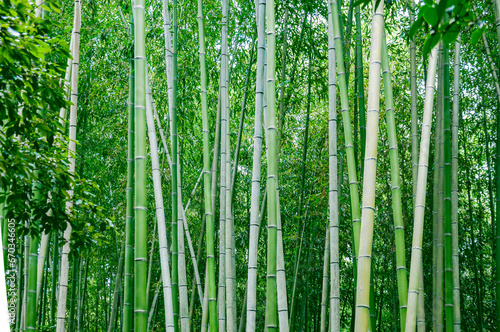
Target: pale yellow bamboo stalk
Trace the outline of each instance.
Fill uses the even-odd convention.
[[[375,193],[376,181],[377,153],[380,107],[381,64],[382,40],[384,25],[384,19],[383,15],[384,5],[384,1],[381,0],[372,16],[371,44],[368,91],[367,116],[366,146],[364,164],[362,208],[360,238],[363,239],[359,244],[357,284],[356,305],[356,311],[355,332],[364,332],[368,330],[370,319],[370,281],[373,231],[375,211]]]
[[[415,202],[413,236],[408,297],[408,305],[405,332],[414,332],[416,327],[416,319],[419,281],[422,267],[422,245],[425,207],[425,199],[427,183],[428,160],[432,119],[432,115],[435,87],[435,80],[437,60],[437,54],[438,46],[435,46],[430,53],[426,87],[420,147],[418,176],[417,185],[417,192]]]

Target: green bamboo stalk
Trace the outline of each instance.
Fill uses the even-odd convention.
[[[72,283],[71,287],[70,304],[69,317],[67,331],[75,331],[75,312],[76,308],[75,304],[76,300],[76,294],[77,285],[79,282],[78,278],[79,264],[79,260],[76,256],[73,260]]]
[[[349,106],[346,81],[345,76],[343,49],[340,37],[340,24],[338,20],[338,8],[336,0],[332,0],[330,4],[333,17],[333,30],[335,41],[335,55],[337,67],[338,82],[340,91],[340,95],[344,132],[345,143],[348,167],[348,173],[350,193],[350,200],[354,248],[355,257],[358,257],[360,226],[361,227],[359,195],[355,161],[355,153],[353,143],[351,120],[349,112]]]
[[[134,97],[135,105],[135,128],[134,132],[135,136],[135,200],[134,204],[135,216],[134,280],[134,331],[145,331],[147,328],[147,311],[148,307],[146,290],[147,278],[147,241],[148,237],[147,224],[146,168],[147,149],[146,144],[146,79],[145,38],[145,4],[144,0],[136,0],[134,4],[134,31],[135,87]]]
[[[228,128],[228,96],[228,52],[228,0],[222,1],[222,15],[221,24],[222,28],[221,35],[221,56],[220,79],[220,92],[219,96],[221,113],[220,135],[220,195],[219,224],[219,273],[218,304],[218,327],[220,332],[224,332],[226,328],[226,288],[227,284],[226,275],[227,266],[226,261],[228,259],[226,250],[227,222],[227,201],[226,197],[227,193],[227,187],[231,185],[227,181],[228,164],[227,159],[229,158],[227,146],[228,142],[227,138]]]
[[[328,107],[328,148],[329,170],[329,223],[328,227],[329,247],[330,251],[329,264],[331,279],[330,285],[329,300],[330,313],[329,316],[329,330],[333,332],[340,332],[340,299],[339,276],[339,215],[338,200],[340,188],[340,183],[337,178],[338,153],[337,148],[337,84],[335,68],[336,68],[336,50],[334,30],[333,5],[332,0],[328,0],[328,84],[329,88]],[[342,169],[338,175],[342,174]],[[344,121],[346,116],[344,112]]]
[[[360,6],[357,6],[355,11],[356,31],[356,59],[357,95],[357,99],[359,114],[360,137],[361,155],[361,160],[363,160],[365,155],[366,133],[365,108],[364,83],[363,65],[362,46],[361,17],[360,19]],[[348,144],[346,141],[346,145]]]
[[[79,296],[78,315],[78,331],[82,330],[84,325],[83,318],[84,308],[85,304],[85,300],[87,292],[88,275],[89,261],[89,253],[87,253],[85,261],[85,270],[83,278],[84,282],[83,285],[80,290],[81,290],[81,295]],[[121,326],[123,326],[123,320],[122,318],[122,322]],[[123,302],[123,296],[121,301]],[[121,317],[123,318],[123,314]]]
[[[59,249],[58,251],[59,245],[58,241],[59,239],[58,232],[54,232],[54,237],[52,251],[52,261],[53,261],[52,265],[51,284],[52,282],[51,294],[50,309],[51,307],[50,320],[51,324],[55,324],[56,320],[56,302],[57,279],[58,275]]]
[[[278,327],[277,304],[277,286],[276,282],[277,264],[277,229],[278,207],[277,197],[278,171],[277,136],[276,119],[275,94],[275,40],[276,36],[275,29],[275,23],[274,0],[269,0],[266,6],[267,38],[267,72],[266,76],[267,104],[267,118],[266,139],[268,159],[268,178],[267,182],[268,194],[268,230],[267,253],[267,276],[266,299],[266,324],[268,332],[276,332]]]
[[[410,40],[410,58],[411,74],[410,78],[411,90],[411,138],[412,154],[411,152],[412,160],[412,173],[413,195],[413,205],[415,204],[415,200],[417,184],[418,162],[418,132],[417,128],[418,126],[417,103],[417,88],[416,81],[417,77],[416,70],[416,50],[415,37],[413,36]],[[410,27],[412,26],[415,20],[414,8],[413,1],[408,1],[409,6],[408,9],[410,17]]]
[[[48,253],[50,234],[44,231],[41,236],[40,247],[37,264],[37,290],[36,295],[37,303],[40,303],[40,298],[43,278],[44,278],[45,263]]]
[[[453,299],[454,321],[454,332],[461,332],[460,301],[460,279],[459,270],[458,217],[458,140],[459,114],[459,104],[460,68],[460,35],[455,43],[455,44],[454,73],[453,106],[452,123],[452,145],[451,168],[451,205],[452,240],[453,288]]]
[[[449,52],[448,48],[445,44],[443,47],[444,62],[443,67],[443,88],[444,106],[443,110],[444,114],[444,146],[444,180],[444,240],[445,294],[446,328],[447,331],[452,331],[454,328],[453,311],[453,296],[452,241],[451,201],[451,121],[450,98]]]
[[[38,252],[38,246],[40,241],[40,237],[36,235],[32,235],[30,241],[29,255],[28,262],[28,277],[26,285],[27,289],[27,295],[26,318],[26,329],[31,330],[36,329],[37,307],[37,296],[36,292],[37,282],[37,274]],[[39,188],[35,194],[35,199],[40,199]]]
[[[369,317],[374,308],[373,303],[370,306],[370,292],[371,260],[372,250],[373,228],[375,213],[375,197],[377,153],[379,122],[380,83],[382,42],[382,38],[384,26],[384,19],[383,15],[384,5],[384,1],[381,0],[373,14],[372,21],[371,46],[369,73],[369,79],[367,113],[367,136],[364,166],[363,185],[363,201],[362,208],[360,236],[363,240],[359,242],[358,266],[355,329],[357,331],[367,331],[370,324]],[[375,326],[370,326],[373,331]],[[373,325],[373,319],[371,325]]]
[[[176,332],[179,330],[178,324],[179,308],[178,296],[179,292],[178,286],[179,282],[178,267],[178,226],[177,222],[178,218],[178,193],[177,180],[178,154],[177,149],[178,145],[177,122],[177,85],[178,79],[177,75],[178,67],[177,69],[178,43],[177,0],[173,0],[173,30],[172,53],[172,89],[171,124],[171,140],[172,162],[171,184],[172,200],[172,294],[173,302],[174,324],[174,328]]]
[[[444,160],[443,147],[444,137],[443,133],[444,125],[443,127],[444,114],[443,109],[444,105],[443,92],[443,62],[443,49],[440,45],[438,71],[437,116],[438,117],[436,129],[437,144],[435,148],[438,156],[438,166],[435,170],[438,174],[437,191],[437,219],[436,251],[436,331],[444,331],[444,318],[443,314],[444,306],[444,295],[443,291],[444,281],[444,244],[443,227],[444,218],[443,214],[444,198],[444,183],[443,179],[444,173]]]
[[[330,232],[327,228],[325,238],[325,246],[323,258],[323,272],[322,279],[321,306],[320,329],[321,332],[327,332],[327,323],[328,301],[328,291],[329,277],[328,270],[330,258]]]
[[[134,163],[135,139],[134,131],[135,127],[135,116],[134,112],[135,106],[135,98],[134,94],[135,88],[135,70],[133,52],[131,52],[129,61],[130,65],[129,78],[129,88],[128,109],[129,113],[128,120],[128,137],[127,160],[127,176],[126,199],[125,243],[124,282],[123,317],[123,323],[122,328],[123,332],[129,332],[133,330],[133,310],[134,306],[133,289],[133,273],[132,275],[134,248],[134,172],[135,167]],[[133,32],[133,16],[131,16],[130,28]]]
[[[427,182],[427,175],[430,135],[432,119],[432,113],[435,85],[435,81],[437,58],[437,53],[438,45],[432,49],[429,58],[429,62],[426,86],[426,90],[420,148],[419,161],[419,168],[417,186],[417,193],[415,201],[414,222],[414,228],[413,235],[409,285],[408,296],[408,303],[405,332],[415,332],[419,282],[422,266],[422,244],[424,220],[425,202],[425,198]]]
[[[215,245],[214,237],[215,229],[213,219],[211,195],[210,153],[210,137],[208,117],[207,94],[206,54],[205,47],[205,32],[204,25],[203,0],[198,0],[198,17],[199,37],[200,59],[201,91],[202,120],[203,132],[203,168],[204,196],[206,227],[207,269],[206,278],[208,285],[208,310],[210,325],[213,331],[217,331],[217,311],[216,290],[215,267]]]
[[[262,131],[262,119],[264,92],[264,79],[265,43],[265,18],[266,0],[259,0],[255,5],[256,18],[257,24],[257,57],[256,80],[255,107],[253,146],[252,181],[251,189],[250,226],[248,265],[247,294],[246,331],[250,332],[254,332],[256,327],[256,321],[257,301],[256,297],[257,283],[257,267],[258,257],[257,253],[259,232],[260,228],[259,217],[259,204],[261,180]]]
[[[437,116],[436,124],[436,131],[434,141],[434,146],[433,175],[432,218],[433,216],[432,222],[433,232],[432,230],[433,238],[433,252],[432,259],[433,257],[432,274],[433,285],[432,302],[432,327],[433,331],[436,330],[438,312],[436,308],[437,306],[437,253],[438,231],[438,207],[439,175],[439,152],[438,148],[439,142],[439,131],[437,128],[439,127],[438,123],[441,117]],[[439,97],[437,103],[439,105]]]
[[[395,233],[397,276],[399,302],[400,320],[400,327],[402,332],[404,332],[406,320],[407,296],[407,274],[405,252],[405,245],[404,226],[402,214],[401,193],[400,173],[397,138],[396,134],[397,130],[395,120],[392,86],[392,81],[389,63],[389,59],[387,47],[386,36],[384,32],[382,44],[382,66],[385,98],[386,118],[388,137],[390,165],[391,165],[391,181],[392,201],[393,217]]]

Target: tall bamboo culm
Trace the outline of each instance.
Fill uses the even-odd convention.
[[[277,286],[276,282],[277,264],[277,227],[278,209],[277,188],[278,180],[277,176],[278,166],[277,139],[275,96],[275,40],[276,36],[275,29],[275,23],[274,0],[269,0],[266,5],[267,37],[267,82],[266,86],[267,94],[267,120],[266,137],[268,160],[267,182],[268,196],[268,228],[267,251],[267,276],[266,299],[266,324],[268,332],[276,332],[278,326],[277,303]]]
[[[262,119],[264,88],[264,78],[265,38],[264,32],[265,12],[266,3],[265,0],[256,1],[255,8],[257,20],[257,62],[256,83],[255,106],[254,134],[253,138],[254,142],[252,170],[252,181],[251,196],[250,219],[249,253],[248,260],[247,299],[247,308],[246,331],[251,332],[255,331],[257,303],[256,304],[257,266],[257,255],[259,228],[259,208],[261,177],[262,134]]]
[[[405,332],[414,332],[416,328],[417,303],[419,290],[419,283],[422,266],[422,244],[424,220],[425,202],[425,198],[427,182],[428,161],[432,118],[433,105],[435,88],[435,80],[437,60],[437,55],[438,45],[432,49],[429,58],[429,63],[427,77],[421,138],[420,147],[417,187],[414,212],[414,222],[409,285],[408,296],[408,303]]]
[[[178,144],[177,121],[177,87],[178,83],[177,70],[178,31],[177,12],[177,0],[173,0],[173,29],[172,52],[172,96],[171,100],[172,104],[171,109],[171,135],[172,167],[171,179],[172,207],[172,295],[173,301],[174,327],[175,331],[178,331],[179,306],[178,297],[179,292],[178,255],[178,191],[178,180],[177,176],[178,160]]]
[[[153,114],[153,105],[149,85],[149,80],[146,73],[146,116],[151,155],[152,170],[154,191],[155,199],[156,215],[160,256],[161,275],[164,298],[165,312],[165,326],[167,331],[174,331],[173,301],[172,294],[171,276],[169,262],[169,248],[167,238],[164,205],[162,192],[161,177],[158,152],[156,131]]]
[[[205,39],[203,4],[203,0],[198,0],[198,19],[199,37],[200,59],[201,95],[203,142],[203,170],[205,215],[206,221],[206,239],[207,261],[207,272],[205,277],[208,283],[208,299],[209,305],[208,312],[210,325],[213,331],[217,331],[217,311],[216,290],[215,267],[215,248],[214,237],[215,231],[212,212],[211,191],[210,154],[210,138],[208,117],[207,94],[207,81],[206,62]]]
[[[135,223],[134,278],[134,331],[145,331],[147,328],[147,311],[148,307],[146,290],[147,278],[147,246],[148,234],[147,230],[146,175],[146,160],[147,156],[146,145],[146,69],[145,46],[145,4],[144,0],[135,0],[134,5],[134,35],[135,87],[134,97],[135,103],[134,107],[135,111],[135,183],[135,200],[134,207]]]
[[[353,226],[353,237],[355,256],[356,258],[358,254],[359,244],[359,233],[361,221],[360,216],[358,184],[357,179],[355,157],[355,152],[353,142],[352,128],[350,115],[346,80],[345,75],[344,57],[340,33],[340,26],[338,10],[338,5],[336,0],[332,0],[328,9],[332,11],[334,42],[335,55],[337,72],[342,114],[348,169],[349,186],[350,190],[351,215]]]
[[[404,226],[402,214],[400,172],[397,141],[395,115],[393,100],[392,81],[389,63],[389,59],[385,32],[384,32],[382,44],[382,67],[384,87],[386,115],[386,120],[388,136],[390,165],[391,167],[391,180],[392,202],[393,215],[395,234],[396,256],[396,264],[400,319],[400,327],[402,332],[404,332],[406,319],[407,299],[407,273],[405,253],[405,241]]]
[[[382,42],[384,23],[383,11],[384,9],[384,1],[382,0],[375,9],[372,18],[371,49],[369,71],[369,83],[368,90],[366,147],[364,161],[363,190],[363,197],[360,236],[364,240],[359,242],[358,266],[356,306],[355,331],[367,331],[370,324],[370,286],[371,264],[373,230],[375,207],[376,168],[379,122],[380,83]]]
[[[335,7],[332,0],[328,0],[328,86],[329,91],[328,104],[328,144],[329,176],[329,223],[327,233],[327,239],[329,242],[329,260],[330,280],[329,303],[330,311],[328,323],[329,331],[336,332],[340,332],[340,300],[339,277],[339,217],[338,204],[339,188],[337,180],[338,167],[337,136],[337,91],[336,66],[336,47],[335,43],[333,9]],[[322,324],[322,331],[327,331],[327,327]]]
[[[220,94],[219,94],[221,113],[220,146],[220,194],[219,225],[219,269],[218,302],[218,327],[220,332],[224,332],[226,328],[226,261],[229,257],[226,257],[226,246],[227,224],[226,219],[227,215],[226,210],[226,201],[227,186],[231,186],[227,181],[227,176],[226,172],[231,172],[227,168],[227,160],[230,156],[227,153],[227,148],[228,112],[228,97],[227,99],[228,88],[227,84],[228,56],[227,52],[228,50],[227,42],[228,34],[228,0],[222,0],[221,56],[220,79]]]
[[[454,65],[454,78],[453,101],[453,105],[451,134],[452,144],[451,167],[451,215],[452,237],[452,257],[453,279],[453,300],[454,332],[461,332],[460,301],[460,285],[459,264],[458,229],[458,140],[459,118],[459,103],[460,71],[460,36],[455,44]]]
[[[444,98],[443,111],[444,119],[443,124],[444,128],[443,133],[444,175],[443,179],[444,189],[444,209],[443,213],[444,225],[444,264],[445,294],[446,330],[451,332],[454,328],[453,311],[453,280],[452,257],[452,224],[451,215],[452,211],[451,200],[451,123],[450,96],[449,53],[448,47],[444,44],[443,49],[443,100]]]
[[[123,323],[122,328],[123,332],[130,332],[133,328],[133,274],[134,236],[133,232],[134,226],[134,166],[135,137],[134,133],[135,125],[135,97],[134,93],[135,89],[135,76],[134,55],[131,51],[130,61],[129,84],[129,93],[128,108],[129,112],[128,125],[128,139],[127,162],[126,212],[125,233],[125,240],[126,244],[125,248],[124,285],[123,310]],[[131,30],[133,33],[133,16],[131,16]]]
[[[76,137],[78,94],[79,51],[80,47],[81,8],[81,0],[75,0],[74,5],[74,16],[73,41],[72,58],[73,56],[71,79],[71,95],[70,99],[72,103],[70,110],[68,158],[70,163],[69,172],[72,176],[75,172],[76,163],[75,159],[76,149]],[[59,292],[57,308],[57,316],[56,331],[61,332],[65,331],[66,308],[68,285],[69,261],[68,257],[70,250],[69,242],[71,233],[71,227],[68,222],[64,235],[64,239],[66,242],[63,247],[61,258],[59,281]],[[71,215],[73,208],[73,204],[70,199],[66,204],[66,212]],[[70,198],[73,196],[73,188],[68,193]]]

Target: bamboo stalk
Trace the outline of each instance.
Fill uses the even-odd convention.
[[[226,264],[227,254],[226,250],[227,222],[227,203],[226,196],[228,183],[226,172],[228,172],[227,165],[228,151],[227,147],[228,142],[227,138],[228,124],[228,100],[227,96],[228,92],[228,76],[227,72],[228,68],[228,8],[228,0],[222,1],[222,17],[221,24],[222,28],[221,35],[221,56],[220,79],[220,93],[219,97],[220,101],[221,116],[220,143],[220,196],[219,225],[219,275],[218,296],[217,300],[218,306],[218,327],[220,332],[224,332],[226,328],[226,288],[227,284],[226,275],[227,266]]]
[[[364,162],[363,189],[363,196],[360,236],[363,240],[359,242],[356,309],[355,331],[367,331],[370,324],[369,319],[370,313],[370,309],[375,309],[370,304],[370,282],[373,229],[375,210],[375,197],[377,153],[379,121],[380,79],[381,68],[382,38],[384,26],[384,19],[383,15],[384,5],[384,0],[380,2],[373,14],[372,21],[371,46],[369,73],[369,83],[368,90],[366,148]],[[373,331],[375,326],[370,326]]]
[[[135,137],[134,133],[135,127],[135,98],[134,94],[135,88],[135,70],[133,52],[132,50],[130,57],[129,88],[128,109],[129,113],[128,120],[128,137],[127,160],[127,174],[126,199],[125,243],[124,282],[123,315],[122,332],[129,332],[133,330],[133,309],[134,305],[133,298],[133,279],[132,270],[133,266],[134,238],[133,234],[134,220],[134,176],[135,164],[134,166]],[[133,16],[131,22],[131,31],[133,31]]]
[[[443,314],[444,308],[444,239],[443,233],[444,219],[443,211],[444,201],[444,178],[444,153],[443,149],[444,137],[443,127],[444,114],[443,109],[444,105],[443,92],[443,85],[444,81],[443,76],[443,49],[441,45],[438,66],[438,80],[437,103],[437,117],[438,117],[436,129],[437,144],[435,148],[438,156],[438,166],[435,172],[438,172],[437,193],[437,209],[436,262],[436,332],[444,331],[444,318]]]
[[[328,78],[329,82],[328,121],[328,148],[329,170],[329,219],[328,232],[330,252],[329,263],[330,274],[331,276],[329,298],[329,305],[330,309],[329,316],[329,332],[340,332],[340,299],[339,276],[339,220],[338,199],[340,186],[337,177],[338,154],[337,149],[337,113],[336,109],[337,103],[337,84],[335,68],[336,68],[336,51],[333,14],[332,8],[334,7],[330,0],[328,3]]]
[[[171,200],[172,208],[172,293],[173,303],[174,325],[174,331],[178,331],[179,306],[178,297],[179,293],[178,252],[178,205],[178,175],[177,170],[178,166],[178,146],[177,113],[178,109],[177,100],[178,70],[177,66],[178,48],[178,26],[177,17],[178,5],[177,0],[173,0],[173,29],[172,52],[172,73],[171,124],[171,147],[172,155],[171,190],[172,196]]]
[[[257,250],[258,246],[259,224],[259,207],[261,172],[262,138],[262,120],[264,85],[264,70],[265,44],[264,25],[266,0],[259,0],[255,7],[257,19],[257,63],[256,82],[255,109],[253,145],[252,179],[251,192],[250,227],[248,265],[247,292],[246,332],[255,332],[256,316],[257,263],[258,259]]]
[[[276,280],[277,284],[277,303],[278,309],[279,327],[280,331],[288,332],[290,329],[289,325],[288,312],[288,301],[286,283],[286,274],[284,256],[282,228],[280,208],[280,201],[279,188],[276,193],[277,197],[277,262],[276,266],[277,270]]]
[[[338,83],[340,92],[341,107],[344,130],[345,143],[347,159],[350,194],[351,217],[352,221],[354,249],[355,257],[358,257],[359,241],[359,235],[361,224],[359,204],[359,196],[355,160],[355,154],[353,142],[352,130],[347,90],[347,86],[345,78],[344,59],[340,35],[340,24],[338,20],[338,8],[336,0],[330,1],[329,9],[332,13],[334,39],[335,45],[335,55],[337,66]]]
[[[135,153],[135,200],[134,204],[135,216],[134,286],[134,331],[145,331],[147,328],[147,311],[148,307],[146,290],[147,278],[147,240],[148,236],[147,225],[147,213],[146,209],[147,205],[146,184],[146,160],[147,156],[146,139],[146,73],[145,44],[145,2],[141,0],[134,1],[134,33],[135,39],[134,48],[135,70]]]
[[[444,44],[443,51],[444,58],[443,75],[444,119],[443,123],[444,129],[443,145],[444,151],[444,176],[443,180],[444,188],[444,209],[443,213],[444,221],[444,258],[445,299],[446,323],[446,330],[451,332],[454,328],[453,305],[453,296],[452,245],[451,196],[451,116],[450,103],[449,52],[448,47]]]
[[[77,115],[78,93],[78,82],[80,39],[81,13],[81,4],[80,0],[74,0],[74,23],[73,36],[74,40],[72,52],[73,61],[72,65],[71,84],[71,99],[72,105],[70,108],[68,155],[70,165],[69,170],[70,175],[74,175],[75,171],[76,137]],[[65,330],[66,308],[69,267],[69,262],[68,258],[70,250],[70,246],[69,242],[71,233],[71,226],[68,222],[64,234],[65,243],[63,247],[61,258],[59,286],[59,293],[57,309],[57,317],[56,332],[62,332]],[[68,214],[72,214],[73,204],[72,200],[68,200],[66,204],[66,210]],[[73,196],[73,188],[68,192],[70,198]]]
[[[330,257],[330,232],[328,228],[325,233],[326,233],[325,238],[325,246],[323,258],[323,269],[322,282],[321,303],[320,332],[327,332],[327,323],[328,301],[328,293],[329,276],[328,272]]]
[[[152,97],[150,91],[148,75],[146,75],[146,116],[151,155],[152,170],[155,200],[158,237],[160,256],[161,273],[162,279],[164,297],[165,313],[165,326],[168,331],[174,331],[174,322],[175,318],[173,308],[173,302],[172,285],[170,268],[169,263],[169,247],[166,230],[165,214],[161,181],[161,175],[159,162],[156,132],[153,115],[153,106]],[[160,124],[158,120],[158,125]]]
[[[422,244],[424,220],[425,202],[425,197],[427,181],[428,158],[429,152],[430,135],[432,119],[432,111],[435,87],[435,81],[437,58],[437,53],[438,45],[432,49],[429,58],[429,62],[426,86],[426,92],[424,106],[424,112],[421,137],[417,189],[417,193],[415,201],[414,224],[409,284],[408,297],[408,303],[405,332],[415,332],[416,320],[417,302],[419,282],[422,266]]]
[[[392,80],[389,63],[389,57],[387,47],[386,36],[384,31],[382,43],[382,65],[386,114],[386,119],[388,138],[391,173],[391,181],[392,203],[396,250],[397,278],[400,315],[400,327],[402,332],[404,332],[404,328],[406,320],[407,298],[408,293],[407,284],[407,271],[406,267],[404,225],[402,214],[400,173],[399,160],[399,156],[397,140],[394,104],[393,103]]]
[[[458,218],[458,140],[459,118],[459,102],[460,70],[460,36],[455,44],[454,71],[453,108],[452,119],[452,132],[451,136],[452,142],[451,169],[451,212],[452,236],[453,292],[454,332],[461,332],[460,301],[460,280],[459,269]]]
[[[268,159],[267,181],[268,195],[268,228],[267,251],[266,315],[266,324],[268,332],[276,332],[278,327],[277,300],[277,286],[276,282],[277,266],[277,231],[278,207],[278,164],[277,141],[276,115],[275,98],[275,40],[276,36],[275,27],[275,23],[274,0],[270,0],[266,7],[267,37],[267,73],[266,75],[267,105],[266,143]]]
[[[178,261],[179,283],[179,293],[180,313],[181,331],[186,332],[190,332],[190,324],[188,304],[187,283],[187,276],[185,255],[184,228],[183,218],[182,195],[180,167],[177,168],[178,176],[178,208],[180,213],[178,215]],[[177,157],[180,162],[180,156],[178,153]]]

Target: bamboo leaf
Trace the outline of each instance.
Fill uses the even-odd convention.
[[[427,39],[424,45],[423,52],[425,57],[429,54],[431,50],[439,41],[441,37],[441,32],[440,34],[439,32],[432,35],[428,38]]]
[[[482,35],[484,31],[485,27],[481,27],[483,28],[476,29],[472,34],[471,39],[470,41],[473,46],[477,45],[478,42]]]
[[[439,20],[438,13],[435,7],[427,7],[423,13],[423,16],[426,22],[432,26],[436,26]]]

